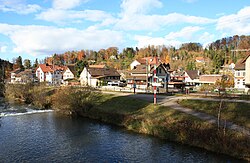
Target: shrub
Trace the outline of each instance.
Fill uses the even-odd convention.
[[[64,113],[69,114],[75,114],[75,115],[79,112],[85,112],[91,108],[93,107],[98,100],[99,94],[100,93],[90,87],[79,88],[77,87],[65,87],[57,90],[53,96],[53,102],[52,100],[53,106],[53,108]]]
[[[33,85],[31,84],[6,84],[5,89],[5,94],[4,94],[6,99],[8,99],[10,101],[14,101],[19,100],[24,102],[28,104],[32,102],[32,100],[33,96],[31,90],[33,89]]]

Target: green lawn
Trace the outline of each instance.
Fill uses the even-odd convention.
[[[250,128],[250,104],[246,103],[228,102],[223,102],[222,105],[222,111],[221,113],[222,119],[225,119],[240,125]],[[218,107],[219,109],[220,102],[209,101],[195,100],[183,100],[179,102],[181,105],[198,111],[207,113],[212,115],[217,116],[218,112]]]

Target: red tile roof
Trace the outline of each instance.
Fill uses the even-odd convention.
[[[66,66],[60,66],[56,65],[52,66],[54,65],[42,64],[37,65],[41,68],[44,73],[48,72],[52,72],[58,70],[64,71],[66,68]]]

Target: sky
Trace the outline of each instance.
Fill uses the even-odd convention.
[[[130,47],[137,47],[141,48],[150,45],[157,45],[174,46],[178,48],[182,43],[193,42],[200,42],[204,47],[209,43],[221,38],[236,35],[250,35],[250,0],[0,0],[0,58],[11,61],[20,55],[24,59],[29,59],[33,61],[37,58],[41,59],[56,53],[60,54],[68,51],[85,49],[86,50],[98,50],[103,48],[114,47],[118,47],[121,52],[123,48]]]

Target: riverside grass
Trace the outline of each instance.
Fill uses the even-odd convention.
[[[212,151],[227,154],[239,158],[250,160],[250,139],[246,135],[228,130],[224,133],[222,130],[218,130],[216,126],[192,116],[172,109],[164,106],[156,105],[156,106],[145,101],[130,97],[107,95],[103,95],[94,107],[86,112],[80,112],[82,116],[93,118],[106,122],[122,126],[128,129],[136,132],[155,136],[172,141],[174,141],[206,149]]]
[[[222,103],[221,118],[234,123],[245,127],[250,128],[250,105],[249,103],[229,102],[224,102]],[[179,101],[179,102],[182,106],[187,107],[191,109],[213,115],[213,116],[217,116],[218,112],[218,108],[220,104],[220,102],[218,101],[207,101],[195,100],[187,99]]]

